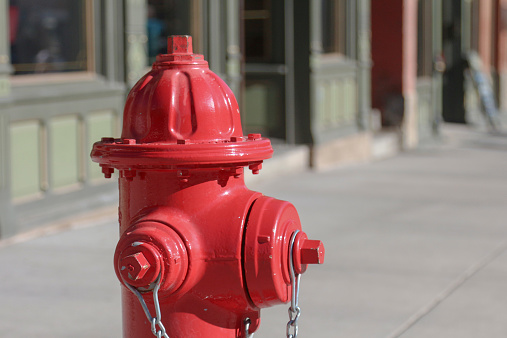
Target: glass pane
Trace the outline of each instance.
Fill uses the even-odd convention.
[[[38,121],[26,121],[22,122],[13,123],[10,128],[10,141],[11,163],[10,162],[12,197],[14,198],[27,196],[36,194],[40,192],[40,181],[39,126]]]
[[[11,58],[16,74],[27,74],[82,71],[88,70],[89,58],[88,60],[89,51],[87,47],[86,20],[87,7],[86,0],[9,0],[10,38]]]
[[[322,18],[321,22],[322,32],[322,45],[324,53],[338,53],[346,55],[346,34],[347,0],[336,0],[332,1],[326,0],[322,0],[321,3]]]
[[[49,138],[50,136],[50,159],[52,186],[57,188],[73,184],[78,182],[78,170],[79,166],[78,153],[78,120],[76,116],[66,116],[53,119],[50,123]]]
[[[259,61],[268,62],[271,56],[270,54],[271,38],[271,9],[269,0],[253,0],[245,2],[245,9],[243,14],[245,31],[245,48],[247,61]]]
[[[243,18],[245,58],[246,63],[262,63],[281,64],[285,63],[285,1],[261,0],[250,0],[245,2],[244,9],[242,14]]]

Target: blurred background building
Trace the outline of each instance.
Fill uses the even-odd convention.
[[[167,35],[188,34],[193,36],[194,52],[204,54],[212,69],[229,84],[241,105],[244,133],[259,132],[284,149],[303,146],[307,151],[306,166],[320,168],[345,162],[364,161],[390,153],[380,146],[386,139],[395,149],[410,148],[437,136],[440,122],[482,123],[480,97],[470,78],[469,55],[479,55],[480,69],[490,81],[496,106],[503,112],[507,107],[507,0],[216,0],[0,0],[0,239],[34,229],[52,220],[116,202],[117,189],[114,181],[103,179],[99,166],[88,159],[92,143],[105,136],[119,137],[123,104],[129,89],[145,73],[157,54],[165,52]]]

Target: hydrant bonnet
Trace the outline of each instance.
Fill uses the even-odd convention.
[[[269,140],[259,136],[243,137],[239,108],[231,89],[214,73],[210,70],[202,55],[192,54],[191,36],[176,36],[168,38],[168,54],[159,55],[151,71],[142,78],[133,88],[128,96],[124,112],[122,136],[120,140],[106,138],[95,144],[91,157],[105,167],[137,169],[154,168],[187,168],[194,166],[247,166],[260,163],[271,156],[273,151]]]

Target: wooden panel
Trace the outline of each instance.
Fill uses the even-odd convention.
[[[342,105],[343,105],[343,94],[341,89],[342,87],[342,81],[337,80],[330,81],[328,97],[325,99],[330,101],[331,112],[331,118],[330,122],[332,126],[339,125],[340,117],[343,113]]]
[[[329,79],[317,80],[316,91],[316,101],[315,103],[317,124],[324,129],[328,129],[347,125],[354,121],[357,113],[357,86],[356,79],[352,76],[340,76],[333,79]]]
[[[419,78],[417,87],[418,105],[418,125],[419,139],[425,139],[431,136],[432,120],[432,109],[433,105],[432,102],[431,91],[432,87],[431,78],[427,79]]]
[[[275,78],[258,80],[254,79],[248,79],[246,87],[246,93],[245,98],[246,100],[245,111],[243,111],[243,126],[244,132],[252,132],[261,133],[272,138],[285,139],[285,121],[283,101],[283,86],[279,79]]]
[[[261,84],[254,84],[246,87],[246,103],[248,114],[246,114],[247,121],[247,125],[261,127],[267,125],[267,113],[269,109],[269,104],[268,100],[269,94],[269,87],[265,85]]]
[[[78,119],[76,115],[71,115],[53,118],[49,124],[49,131],[50,159],[49,163],[50,167],[51,179],[52,188],[60,188],[78,183],[79,179],[79,138]]]
[[[40,126],[38,120],[29,120],[10,124],[10,152],[11,156],[10,161],[12,198],[18,198],[36,195],[40,193],[40,178],[41,174],[40,169]]]
[[[355,121],[355,116],[358,110],[357,101],[357,86],[355,77],[350,77],[345,80],[344,91],[343,89],[344,95],[345,113],[343,121],[345,123],[349,123]]]

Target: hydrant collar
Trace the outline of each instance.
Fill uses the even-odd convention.
[[[91,155],[92,159],[104,166],[108,166],[118,169],[128,168],[143,169],[175,169],[193,167],[213,167],[246,166],[270,158],[274,152],[268,138],[234,138],[234,141],[228,140],[205,143],[187,143],[184,139],[173,144],[161,143],[145,143],[137,144],[135,140],[131,140],[104,138],[95,144]]]

